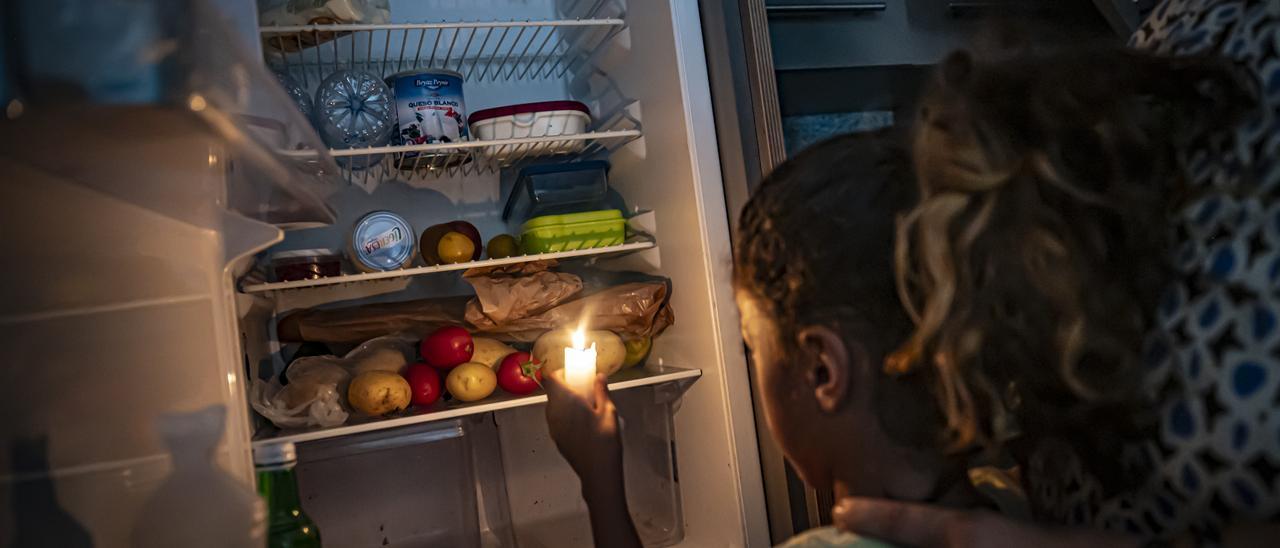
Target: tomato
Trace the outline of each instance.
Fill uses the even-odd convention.
[[[414,405],[423,406],[428,406],[438,400],[441,394],[441,381],[439,373],[432,367],[424,363],[416,363],[409,366],[404,375],[409,384],[411,391],[411,401]]]
[[[531,393],[540,387],[540,383],[542,379],[541,362],[535,360],[529,352],[515,352],[506,356],[499,365],[497,373],[498,385],[507,392],[518,395],[525,395]]]
[[[449,326],[437,330],[422,340],[420,344],[420,353],[424,361],[431,366],[441,369],[450,369],[458,365],[470,361],[474,351],[474,344],[471,336],[463,327]]]

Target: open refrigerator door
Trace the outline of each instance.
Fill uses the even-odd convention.
[[[246,53],[213,8],[199,1],[4,2],[2,96],[6,114],[0,122],[1,248],[12,258],[0,299],[0,342],[11,365],[1,369],[0,486],[0,545],[139,546],[186,538],[202,530],[197,523],[242,523],[242,539],[252,538],[254,513],[244,369],[232,282],[254,253],[280,239],[284,227],[332,223],[333,211],[324,200],[337,186],[337,168],[300,113],[253,54]],[[156,428],[198,410],[217,415],[211,450],[184,460],[175,458]],[[189,462],[217,465],[193,483]],[[230,533],[201,541],[220,546],[240,545]]]

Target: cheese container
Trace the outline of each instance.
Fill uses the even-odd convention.
[[[355,267],[363,272],[372,272],[396,270],[410,265],[415,257],[416,247],[416,233],[407,220],[397,214],[387,211],[375,211],[363,216],[353,225],[348,244],[348,252],[351,260]]]
[[[591,121],[590,111],[585,104],[575,101],[548,101],[510,105],[481,110],[472,114],[469,119],[472,135],[481,140],[491,140],[576,135],[586,131]],[[585,145],[584,140],[570,140],[549,143],[494,146],[486,148],[486,154],[499,159],[521,155],[530,149],[537,155],[571,154],[581,151]]]

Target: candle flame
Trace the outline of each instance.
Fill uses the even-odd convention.
[[[572,333],[571,338],[572,344],[574,349],[581,350],[585,350],[585,335],[582,329],[579,328]]]

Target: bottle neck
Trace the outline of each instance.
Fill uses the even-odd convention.
[[[296,477],[293,464],[269,467],[258,469],[258,491],[266,502],[269,514],[288,514],[292,519],[301,515],[301,508]]]

